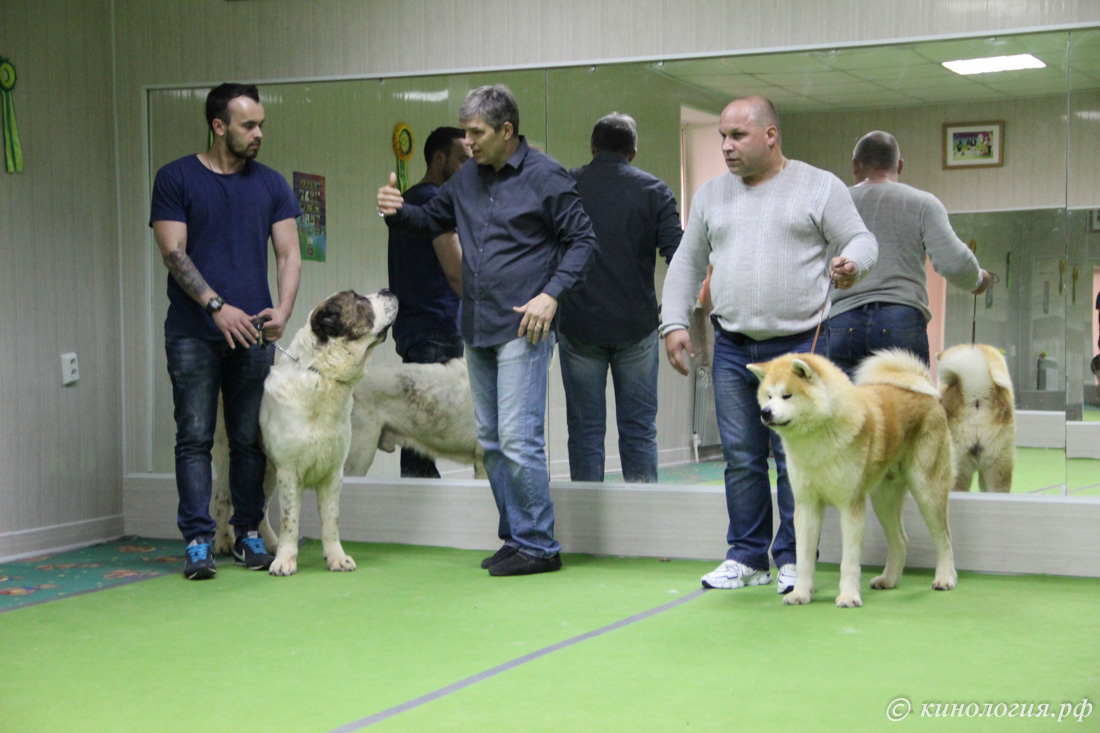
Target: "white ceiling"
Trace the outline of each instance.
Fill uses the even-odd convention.
[[[926,42],[887,46],[670,61],[650,65],[655,72],[728,99],[759,93],[771,99],[779,110],[799,112],[838,109],[913,106],[921,104],[1044,96],[1100,88],[1100,30],[1081,31]],[[961,76],[939,65],[946,60],[1030,53],[1047,64],[1046,68]]]

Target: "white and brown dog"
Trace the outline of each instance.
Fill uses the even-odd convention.
[[[901,520],[906,491],[913,495],[932,537],[937,559],[933,589],[952,590],[957,582],[947,515],[949,493],[955,470],[946,417],[925,366],[916,356],[901,350],[879,351],[859,365],[854,385],[842,371],[826,358],[809,354],[791,354],[748,367],[760,380],[758,395],[762,422],[781,436],[794,500],[797,578],[793,591],[783,597],[786,605],[811,603],[817,548],[826,504],[838,508],[842,538],[841,576],[837,607],[861,607],[861,558],[868,495],[886,534],[887,560],[883,573],[870,581],[871,589],[894,589],[903,573],[908,539]]]
[[[338,534],[339,499],[343,481],[343,468],[351,440],[352,390],[362,378],[372,349],[384,340],[398,310],[397,297],[385,290],[365,297],[349,290],[332,295],[312,310],[305,324],[295,335],[287,351],[289,357],[279,359],[266,378],[260,412],[260,424],[267,465],[265,492],[267,499],[277,489],[281,513],[281,527],[277,542],[266,517],[260,530],[270,551],[276,552],[269,573],[282,577],[296,573],[301,496],[304,489],[314,489],[317,493],[324,556],[330,571],[355,571],[355,561],[344,552]],[[232,544],[227,525],[229,506],[228,496],[215,496],[214,506],[218,527],[215,546],[219,549]],[[216,492],[227,494],[222,480]]]
[[[363,476],[368,472],[379,449],[392,453],[400,445],[433,459],[441,458],[474,465],[476,478],[485,478],[482,451],[477,441],[474,413],[465,358],[457,358],[442,364],[412,364],[388,365],[373,369],[354,389],[351,445],[344,468],[346,475]]]
[[[982,492],[1009,492],[1012,484],[1015,455],[1015,438],[1014,393],[1006,362],[999,350],[986,344],[952,346],[937,356],[937,376],[939,389],[953,443],[957,474],[954,491],[970,491],[973,475],[977,470],[979,487]]]

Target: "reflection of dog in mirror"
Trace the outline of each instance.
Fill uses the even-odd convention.
[[[405,364],[381,366],[371,370],[354,390],[351,445],[344,470],[346,475],[365,476],[373,462],[378,449],[391,453],[399,445],[433,459],[448,459],[474,465],[476,478],[486,477],[481,449],[478,443],[466,361],[459,357],[442,364]]]
[[[279,359],[266,378],[259,417],[267,465],[264,490],[268,499],[277,488],[281,513],[281,527],[277,542],[266,519],[261,529],[266,543],[276,556],[269,572],[273,575],[289,576],[297,571],[299,520],[302,490],[309,488],[316,490],[321,523],[323,552],[330,571],[355,571],[355,561],[344,553],[338,536],[339,498],[343,482],[343,466],[350,445],[352,389],[362,379],[371,350],[383,340],[397,313],[397,297],[385,290],[366,297],[349,290],[337,293],[316,306],[287,349],[291,357]],[[215,512],[219,526],[219,536],[226,535],[228,496],[215,498]],[[217,548],[230,543],[228,536],[215,542]],[[221,480],[218,492],[227,493]]]
[[[886,534],[887,560],[883,573],[871,581],[871,589],[896,588],[904,566],[908,540],[901,520],[906,488],[911,492],[930,531],[937,556],[933,589],[950,590],[957,584],[947,513],[948,496],[954,477],[952,450],[943,408],[923,362],[903,350],[885,350],[861,362],[854,383],[828,359],[810,354],[792,354],[748,367],[760,380],[758,395],[762,421],[781,437],[795,503],[796,581],[793,591],[784,597],[784,604],[797,605],[811,603],[815,562],[825,505],[835,506],[839,510],[842,539],[841,576],[837,607],[861,607],[860,566],[868,495]]]
[[[982,492],[1010,492],[1015,458],[1015,440],[1014,393],[1006,362],[999,350],[986,344],[953,346],[936,356],[939,388],[953,442],[957,473],[955,491],[970,491],[973,475],[977,470],[979,487]]]

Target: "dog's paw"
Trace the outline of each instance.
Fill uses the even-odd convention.
[[[937,577],[933,580],[932,587],[935,590],[951,590],[955,588],[957,584],[957,576],[953,575],[952,576],[943,578]]]
[[[234,540],[228,533],[217,532],[215,536],[213,544],[213,550],[216,555],[224,556],[228,556],[232,555]]]
[[[277,555],[275,559],[272,563],[269,569],[269,574],[273,576],[279,576],[283,577],[295,574],[297,570],[297,562],[296,557],[281,557]]]
[[[848,594],[842,593],[837,597],[836,604],[837,608],[846,608],[861,607],[863,604],[859,594]]]
[[[353,558],[347,555],[343,555],[339,557],[326,558],[329,570],[335,572],[348,572],[356,570],[357,566]]]
[[[812,592],[806,592],[795,589],[783,597],[783,601],[784,605],[806,605],[810,603],[812,599]]]
[[[889,580],[885,575],[874,577],[870,582],[870,588],[877,590],[896,589],[896,583]]]

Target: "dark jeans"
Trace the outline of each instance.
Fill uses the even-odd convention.
[[[656,419],[658,406],[657,389],[659,358],[659,338],[654,330],[637,342],[613,346],[601,346],[568,339],[564,334],[559,334],[559,352],[567,412],[568,450],[571,480],[603,482],[605,465],[606,407],[606,379],[610,368],[614,389],[619,451],[624,481],[656,483],[658,459]]]
[[[273,362],[274,349],[257,347],[231,349],[226,342],[182,337],[167,337],[166,342],[167,365],[173,388],[174,414],[176,423],[175,468],[179,501],[177,522],[184,539],[188,541],[199,535],[213,535],[216,526],[209,513],[212,488],[211,453],[216,425],[219,391],[222,396],[224,417],[230,457],[229,484],[234,510],[230,523],[238,534],[257,529],[264,513],[263,482],[266,462],[260,439],[259,413],[264,381]]]
[[[463,357],[464,347],[461,337],[457,334],[435,334],[408,344],[403,343],[398,346],[397,350],[404,363],[429,364],[444,363],[452,359]],[[423,478],[441,478],[433,460],[407,448],[402,448],[400,456],[400,477]]]
[[[777,567],[795,562],[794,501],[780,437],[761,423],[757,392],[760,382],[745,366],[751,363],[761,363],[788,353],[810,352],[814,331],[759,341],[717,330],[713,358],[713,373],[717,418],[724,458],[728,461],[724,476],[729,525],[727,540],[729,546],[726,557],[758,570],[767,570],[769,549]],[[777,471],[777,500],[780,522],[773,539],[773,516],[767,460],[770,446]]]
[[[923,314],[919,309],[905,305],[876,301],[832,317],[827,321],[828,341],[826,356],[852,377],[858,363],[877,350],[894,347],[904,348],[918,356],[925,364],[929,365],[929,347],[927,335],[927,325]]]

